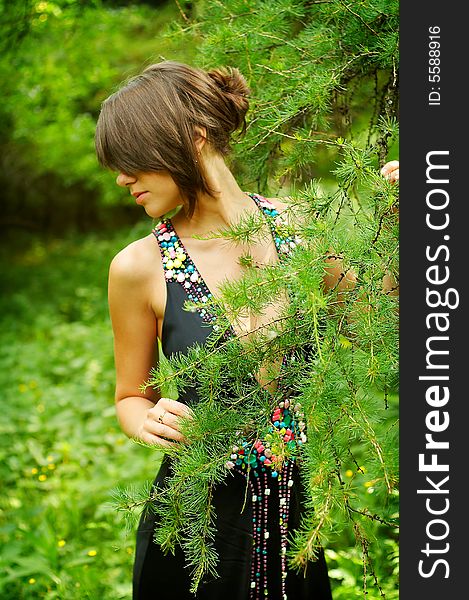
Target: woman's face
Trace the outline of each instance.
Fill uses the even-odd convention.
[[[183,203],[179,190],[171,175],[167,172],[162,171],[160,172],[139,172],[134,175],[127,175],[121,172],[116,178],[116,182],[119,186],[128,188],[131,195],[135,198],[135,202],[143,207],[148,215],[153,218],[158,218],[163,215],[172,210]]]

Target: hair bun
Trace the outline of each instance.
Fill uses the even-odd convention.
[[[237,117],[236,121],[240,124],[244,121],[244,118],[249,106],[248,98],[250,94],[250,90],[244,77],[238,68],[231,67],[220,67],[206,72],[209,76],[216,84],[220,90],[234,106],[237,113]]]
[[[250,94],[250,90],[244,77],[239,70],[239,69],[231,67],[222,67],[208,71],[208,74],[225,93],[240,96],[247,98]]]

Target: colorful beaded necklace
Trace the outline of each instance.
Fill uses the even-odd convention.
[[[250,440],[243,438],[232,448],[225,464],[226,468],[240,473],[246,478],[251,494],[253,514],[253,547],[250,583],[250,600],[258,600],[269,597],[267,573],[267,553],[269,499],[270,493],[269,476],[278,480],[279,498],[280,558],[282,599],[287,600],[286,589],[287,566],[286,559],[289,507],[295,462],[300,454],[301,447],[306,441],[304,417],[299,402],[293,408],[288,399],[281,399],[283,394],[282,381],[281,376],[275,395],[279,399],[271,417],[271,422],[262,439]],[[195,306],[203,322],[212,323],[217,317],[209,310],[208,303],[213,296],[175,230],[169,218],[159,222],[153,230],[161,251],[166,280],[180,283]],[[258,194],[248,193],[267,218],[280,260],[289,254],[301,240],[298,236],[285,235],[285,222],[272,203]],[[231,325],[225,333],[224,339],[237,335]],[[285,368],[288,359],[286,355],[282,359],[281,372]]]

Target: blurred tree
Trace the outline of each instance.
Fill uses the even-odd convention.
[[[0,76],[3,83],[3,101],[0,107],[1,158],[0,169],[3,208],[0,226],[21,225],[40,230],[56,230],[75,226],[86,228],[116,223],[121,219],[136,220],[141,212],[115,186],[114,176],[101,170],[96,161],[94,147],[94,129],[101,102],[123,79],[136,73],[143,64],[166,57],[189,61],[192,50],[189,41],[174,43],[163,35],[167,24],[182,17],[176,4],[167,2],[157,9],[144,4],[113,8],[98,1],[61,0],[54,2],[16,2],[3,4],[1,21],[8,49],[0,57]],[[117,207],[111,213],[110,205]]]
[[[125,6],[146,5],[150,7],[159,7],[168,4],[168,0],[102,0],[103,7],[104,6],[120,7]]]

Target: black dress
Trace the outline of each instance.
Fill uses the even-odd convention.
[[[289,532],[294,531],[299,525],[304,503],[304,492],[297,465],[292,461],[280,477],[272,477],[263,468],[256,480],[235,467],[222,485],[216,486],[213,498],[216,514],[217,533],[214,544],[219,557],[218,578],[207,576],[199,586],[196,596],[190,592],[190,573],[186,567],[182,550],[178,548],[175,555],[165,554],[153,540],[155,517],[150,511],[142,515],[138,526],[133,576],[133,600],[158,600],[164,598],[179,600],[256,600],[262,598],[272,600],[332,600],[324,554],[321,550],[316,561],[308,563],[306,571],[299,573],[288,570],[285,554]],[[153,232],[162,254],[167,284],[167,299],[162,332],[162,347],[165,356],[169,357],[178,351],[184,353],[195,343],[204,344],[212,329],[210,322],[213,317],[202,307],[211,294],[173,228],[169,219],[158,224]],[[280,258],[295,243],[289,238],[281,238],[276,231],[275,219],[278,213],[269,201],[257,194],[248,194],[268,218]],[[161,485],[168,474],[169,462],[165,457],[154,481],[154,485]],[[197,402],[197,393],[189,389],[180,395],[179,401],[192,405]],[[200,309],[192,313],[182,308],[187,298],[199,303]],[[247,482],[251,491],[243,511]]]

